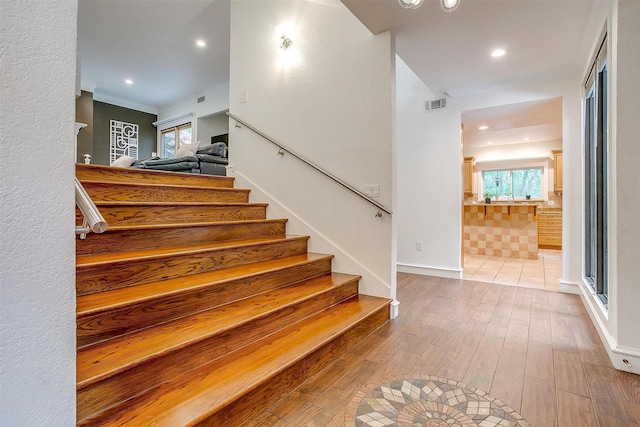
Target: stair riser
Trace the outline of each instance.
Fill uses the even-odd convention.
[[[177,295],[105,312],[101,312],[84,316],[77,316],[77,347],[82,347],[155,324],[178,318],[265,292],[292,284],[299,281],[308,279],[330,273],[331,267],[331,259],[323,258],[304,264],[277,271],[261,274],[246,278],[232,279],[194,292]]]
[[[94,202],[106,201],[115,202],[208,202],[231,203],[247,203],[249,191],[236,189],[196,188],[182,187],[138,185],[83,182],[83,186]]]
[[[343,300],[354,297],[358,290],[357,280],[353,280],[339,287],[331,288],[321,294],[287,307],[283,307],[276,311],[243,324],[185,348],[176,349],[166,354],[96,383],[78,389],[78,415],[79,420],[108,408],[132,396],[138,395],[179,375],[234,352],[251,343]]]
[[[76,289],[77,295],[82,295],[137,285],[145,283],[173,278],[256,262],[304,254],[307,248],[307,238],[297,238],[283,241],[272,242],[236,247],[226,247],[197,253],[128,261],[124,261],[90,266],[76,266]]]
[[[176,185],[194,186],[214,188],[233,188],[234,182],[234,178],[203,175],[144,170],[129,168],[116,168],[92,165],[88,166],[81,164],[76,164],[76,175],[80,181],[97,181],[119,183],[159,184]]]
[[[146,206],[142,205],[126,206],[108,206],[98,204],[98,208],[105,219],[110,226],[123,226],[157,224],[178,224],[188,222],[200,222],[258,220],[266,218],[266,206],[259,205],[239,206],[182,206],[178,205],[160,206]],[[80,224],[83,220],[81,215],[77,210],[76,215],[76,224]]]
[[[204,243],[236,240],[265,237],[284,237],[286,232],[286,221],[265,221],[264,222],[216,224],[209,226],[197,226],[174,228],[163,228],[108,231],[103,234],[90,234],[86,240],[76,240],[76,255],[90,255],[119,252],[123,246],[129,251],[156,249],[164,247],[173,247]]]
[[[331,341],[272,378],[265,379],[260,386],[249,391],[244,395],[206,419],[194,424],[199,427],[238,426],[242,425],[273,404],[285,394],[291,391],[315,374],[349,348],[382,325],[389,319],[389,307],[385,307],[373,313],[350,329],[336,337]]]

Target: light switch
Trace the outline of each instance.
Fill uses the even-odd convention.
[[[244,103],[248,102],[248,92],[242,92],[240,95],[240,103]]]

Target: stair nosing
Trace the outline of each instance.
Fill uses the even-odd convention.
[[[112,206],[210,206],[217,207],[215,206],[224,207],[267,207],[269,203],[235,202],[171,202],[153,202],[133,201],[135,202],[127,201],[93,201],[98,206],[103,206],[107,207]]]
[[[165,258],[173,258],[177,256],[182,256],[195,255],[213,251],[243,248],[255,246],[264,246],[277,243],[290,242],[301,240],[308,240],[309,236],[286,235],[285,237],[267,237],[256,239],[251,239],[217,242],[205,244],[171,247],[164,248],[162,253],[141,256],[135,254],[141,252],[148,252],[148,250],[92,255],[84,255],[76,256],[76,271],[86,269],[98,267],[111,264],[117,265],[133,263],[142,261],[159,260]],[[87,259],[93,257],[106,257],[114,255],[114,259],[99,261],[92,261],[78,264],[78,260]],[[123,258],[116,258],[115,254],[122,254]]]
[[[206,187],[190,185],[179,185],[159,183],[139,183],[117,182],[86,180],[81,180],[82,185],[83,184],[109,186],[122,186],[134,188],[173,188],[182,190],[186,189],[190,189],[206,191],[216,191],[244,193],[249,193],[251,189],[220,187]]]
[[[119,231],[134,231],[150,229],[179,228],[200,227],[221,226],[234,225],[249,224],[284,223],[288,222],[288,219],[282,218],[276,218],[274,219],[239,220],[221,221],[217,220],[209,222],[191,222],[169,223],[157,223],[130,225],[122,225],[110,226],[104,233]]]
[[[95,376],[76,382],[77,391],[83,389],[103,380],[127,371],[151,360],[161,358],[166,355],[232,330],[246,324],[260,319],[287,308],[302,304],[309,300],[328,292],[333,291],[358,281],[360,276],[332,272],[286,286],[309,286],[311,282],[329,281],[329,283],[317,285],[327,285],[310,293],[305,294],[283,304],[261,311],[255,308],[245,308],[246,317],[236,319],[222,327],[202,332],[197,335],[168,347],[164,347],[159,351],[155,351],[140,358],[130,362],[125,366],[119,366]],[[158,325],[159,329],[171,328],[173,324],[188,322],[190,318],[205,316],[207,311],[216,310],[216,308],[199,312],[191,315]],[[269,294],[284,290],[278,289],[247,297],[244,301],[253,299],[259,301]],[[148,337],[149,330],[154,327],[138,331]],[[175,331],[165,335],[177,335],[181,332],[179,327]],[[125,341],[132,337],[125,335],[122,339],[112,341]],[[307,316],[295,322],[303,321],[311,316]],[[352,298],[358,295],[356,290],[356,294],[348,297],[346,299]],[[88,347],[83,351],[90,351],[92,347]],[[280,330],[280,329],[271,332],[268,336]],[[236,301],[224,305],[231,305]]]

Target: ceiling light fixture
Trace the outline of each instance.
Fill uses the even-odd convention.
[[[503,49],[499,48],[500,49],[496,49],[491,52],[491,56],[495,58],[501,57],[505,55],[506,53],[507,52]]]
[[[204,47],[206,46],[206,42],[202,40],[198,40],[194,43],[199,47]]]
[[[482,125],[477,129],[482,130],[487,130],[489,127],[486,125]]]
[[[522,140],[524,141],[528,141],[531,139],[528,137],[526,137]]]
[[[488,145],[492,145],[493,143],[493,141],[488,141],[487,143]]]
[[[458,7],[460,3],[460,0],[441,0],[441,7],[443,11],[447,12],[451,12],[455,11]]]
[[[399,4],[404,8],[409,9],[416,9],[420,7],[423,3],[424,0],[398,0]]]
[[[133,85],[133,80],[129,79],[125,79],[124,82],[128,85]]]

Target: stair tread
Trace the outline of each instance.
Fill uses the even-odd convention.
[[[76,306],[77,316],[81,316],[141,302],[187,291],[193,291],[203,287],[210,286],[215,283],[233,279],[239,279],[256,275],[293,267],[324,258],[333,258],[333,255],[307,253],[302,255],[298,255],[233,267],[181,277],[143,284],[136,286],[116,289],[98,293],[79,296],[76,300]]]
[[[78,163],[76,165],[76,174],[81,177],[87,174],[96,173],[103,180],[107,182],[121,182],[125,179],[131,181],[131,175],[138,175],[160,180],[197,181],[201,183],[232,185],[235,179],[234,177],[200,174],[190,174],[178,172],[153,170],[149,169],[127,168],[114,168],[110,166],[98,165],[89,165]],[[78,178],[82,181],[84,179]]]
[[[120,225],[110,226],[105,232],[105,233],[117,231],[140,230],[154,229],[177,228],[199,227],[220,226],[247,224],[272,223],[286,223],[288,219],[261,219],[257,220],[247,220],[225,221],[197,222],[166,223],[152,224]]]
[[[255,203],[233,202],[176,202],[172,201],[166,202],[153,201],[155,202],[143,201],[101,201],[97,200],[93,202],[97,206],[107,206],[105,207],[114,206],[212,206],[229,207],[233,206],[244,207],[265,207],[269,205],[266,203]]]
[[[206,243],[193,245],[141,250],[137,251],[108,253],[92,255],[81,255],[76,257],[76,267],[87,267],[111,263],[135,261],[146,259],[173,257],[181,255],[198,253],[223,248],[234,248],[295,240],[308,239],[308,236],[287,236],[285,237],[273,236],[259,238]]]
[[[331,288],[338,287],[355,280],[359,280],[360,276],[337,273],[331,273],[282,288],[276,289],[238,301],[181,318],[117,338],[80,350],[77,355],[77,379],[79,388],[143,362],[181,348],[187,345],[234,328],[248,320],[268,314],[320,294]]]
[[[259,341],[251,345],[239,354],[231,354],[186,373],[159,387],[137,400],[137,407],[114,408],[112,413],[107,413],[99,420],[91,421],[91,425],[112,425],[116,423],[122,426],[129,425],[180,426],[191,425],[204,420],[207,416],[242,396],[246,390],[251,390],[278,373],[283,371],[363,319],[388,305],[390,300],[382,298],[361,295],[342,302],[279,331],[269,337],[269,345]]]

